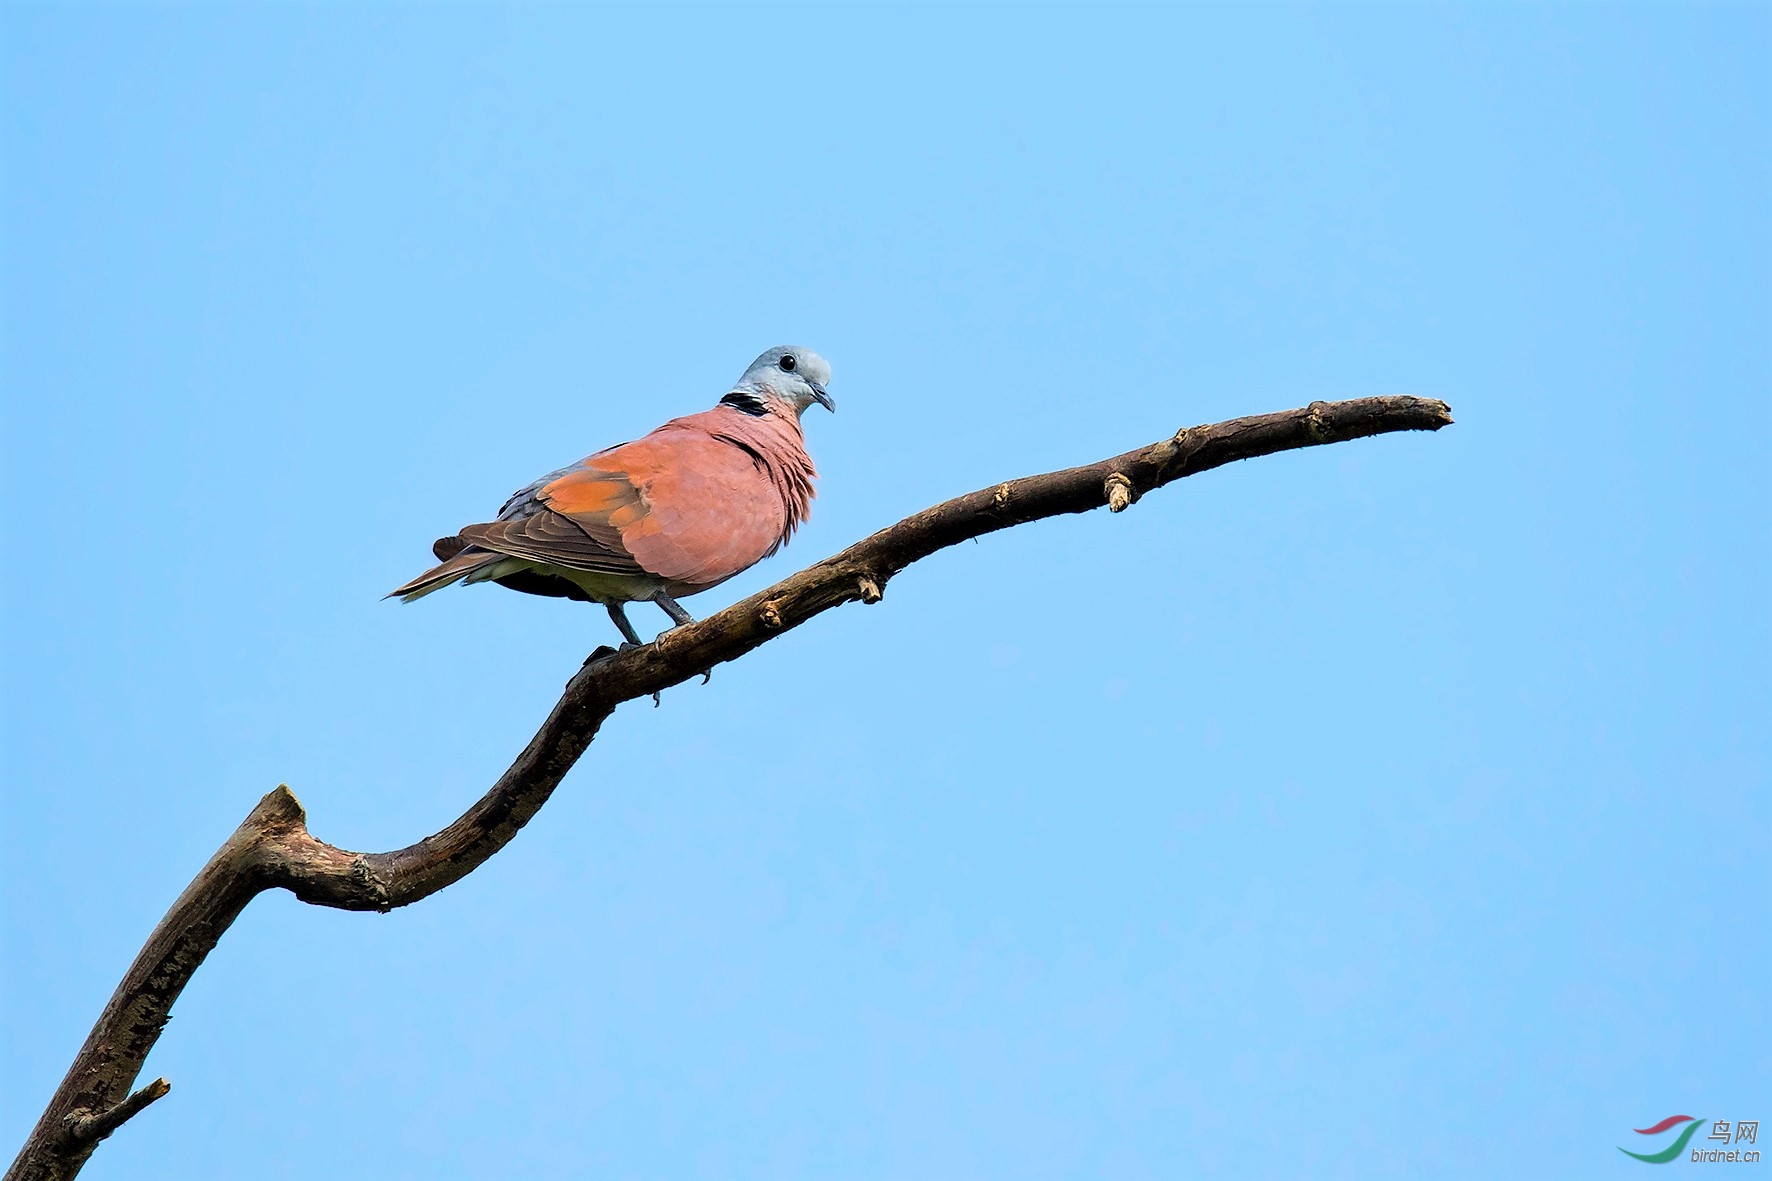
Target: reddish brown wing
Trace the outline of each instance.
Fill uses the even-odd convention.
[[[637,510],[643,512],[639,491],[619,472],[600,471],[587,474],[582,465],[538,488],[532,501],[523,511],[494,522],[466,527],[459,534],[466,541],[478,547],[533,561],[605,573],[639,576],[647,572],[623,544],[619,528],[609,523],[612,516],[626,517]],[[551,502],[550,491],[565,489],[567,502],[579,511],[559,511]]]
[[[712,411],[671,421],[643,439],[589,457],[580,468],[544,486],[537,498],[572,521],[597,541],[617,544],[647,572],[681,586],[709,586],[744,570],[771,551],[782,539],[787,525],[784,503],[762,460],[750,450],[713,433],[733,411]]]
[[[535,497],[542,518],[553,518],[556,524],[545,527],[553,531],[560,524],[568,524],[582,535],[594,550],[610,555],[606,563],[588,568],[610,569],[613,564],[622,563],[621,573],[647,572],[623,540],[623,529],[648,514],[642,488],[627,468],[623,455],[645,444],[652,436],[590,456],[571,470],[540,487]]]

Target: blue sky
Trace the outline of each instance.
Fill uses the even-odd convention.
[[[361,850],[400,846],[454,818],[521,748],[588,649],[613,637],[601,610],[476,587],[400,607],[379,596],[427,565],[430,539],[486,515],[531,477],[713,401],[759,349],[792,340],[829,357],[841,412],[808,420],[823,484],[812,522],[782,555],[686,605],[702,615],[920,507],[995,480],[1101,458],[1193,424],[1331,398],[1411,391],[1449,400],[1456,427],[1274,457],[1186,481],[1124,512],[1045,522],[938,555],[895,580],[881,606],[831,613],[698,684],[622,709],[537,821],[479,873],[416,907],[379,918],[260,898],[196,977],[147,1068],[175,1091],[101,1147],[88,1178],[1631,1176],[1616,1147],[1661,1117],[1772,1118],[1768,449],[1770,16],[1762,6],[671,9],[9,4],[0,14],[4,96],[4,994],[0,1142],[19,1142],[153,922],[264,790],[289,782],[322,838]]]

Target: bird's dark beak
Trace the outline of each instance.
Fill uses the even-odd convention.
[[[835,408],[834,401],[822,385],[815,383],[808,383],[815,401],[833,413]]]

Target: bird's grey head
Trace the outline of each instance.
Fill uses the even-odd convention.
[[[735,395],[748,394],[787,402],[797,415],[815,402],[834,412],[834,401],[826,391],[831,375],[830,365],[811,349],[795,346],[781,346],[764,352],[748,367],[734,388]]]

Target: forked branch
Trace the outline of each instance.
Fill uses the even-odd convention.
[[[878,602],[893,575],[942,548],[1025,522],[1106,506],[1118,513],[1157,487],[1234,461],[1389,432],[1439,429],[1453,421],[1445,402],[1411,397],[1375,397],[1330,403],[1201,426],[1096,464],[1008,481],[918,513],[706,619],[668,632],[653,643],[618,654],[602,648],[578,671],[535,737],[487,793],[448,827],[406,848],[384,853],[358,853],[330,846],[310,835],[302,807],[284,786],[266,795],[175,902],[131,965],[5,1180],[49,1181],[74,1177],[102,1138],[167,1091],[162,1079],[131,1095],[130,1088],[169,1017],[171,1006],[222,934],[257,893],[283,887],[311,905],[382,911],[416,902],[462,878],[502,848],[537,813],[618,705],[654,694],[739,657],[829,608],[851,601]]]

